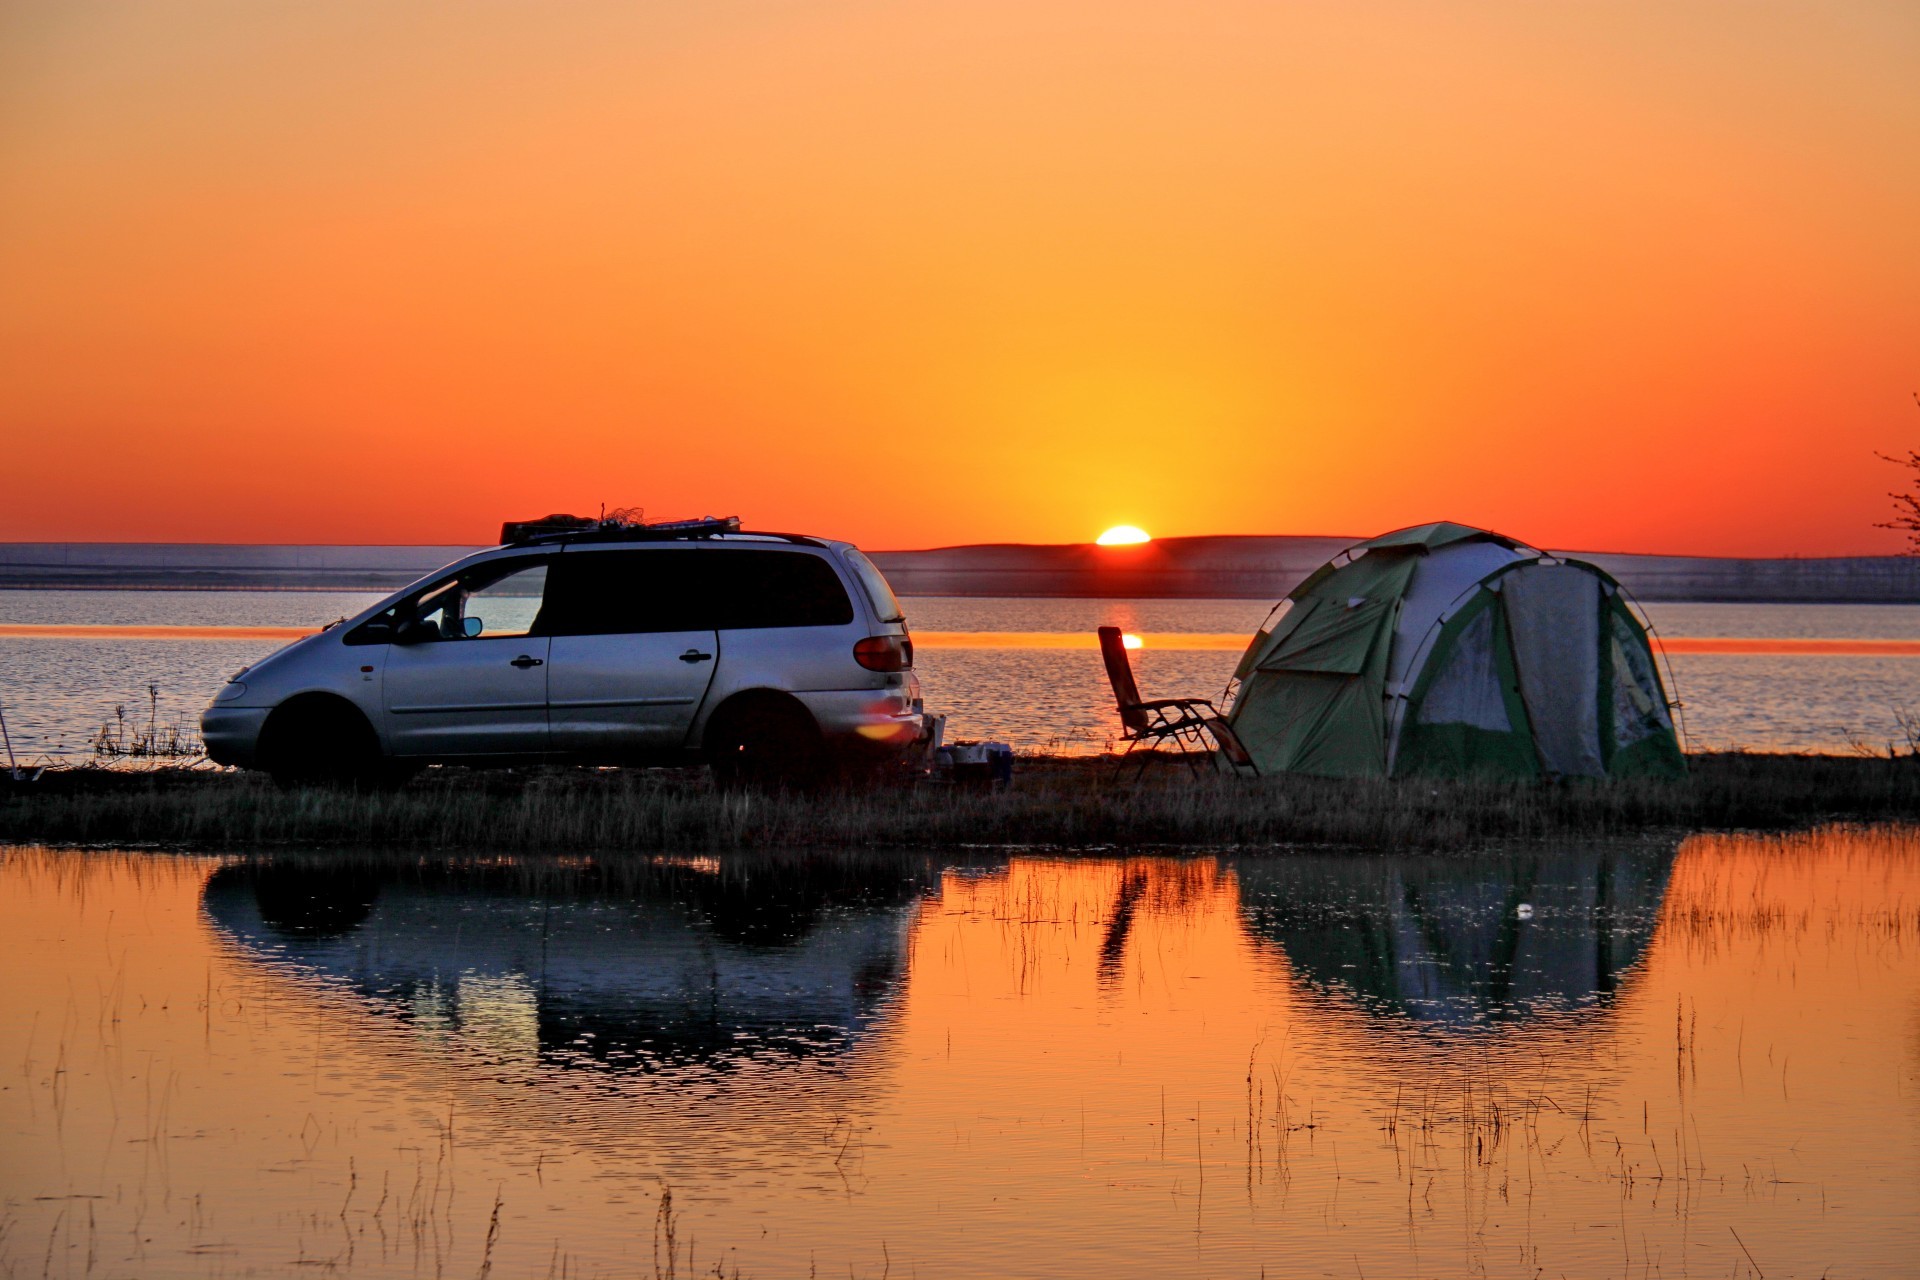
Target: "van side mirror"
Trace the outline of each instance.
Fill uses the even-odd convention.
[[[470,639],[479,637],[483,630],[483,619],[473,616],[467,616],[462,619],[462,630],[465,637]]]

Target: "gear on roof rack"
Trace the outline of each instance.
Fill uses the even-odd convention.
[[[599,522],[590,518],[555,513],[535,520],[503,522],[500,539],[501,545],[509,545],[556,533],[581,532],[596,528]]]
[[[624,508],[600,519],[555,513],[536,520],[503,522],[501,533],[501,546],[594,534],[675,537],[703,537],[740,532],[740,517],[703,517],[695,519],[646,523],[628,516],[629,511],[638,516],[639,508]]]

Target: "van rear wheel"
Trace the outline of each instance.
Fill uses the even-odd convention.
[[[826,754],[817,725],[805,708],[791,701],[771,698],[723,708],[707,731],[705,753],[715,781],[721,789],[808,790],[817,787],[827,776]]]

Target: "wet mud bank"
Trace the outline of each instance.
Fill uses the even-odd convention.
[[[1747,754],[1695,755],[1685,780],[1547,784],[1481,780],[1335,780],[1289,777],[1255,780],[1193,775],[1175,764],[1155,765],[1138,778],[1117,779],[1110,760],[1023,756],[1012,787],[981,789],[931,784],[846,788],[805,795],[723,794],[698,770],[429,771],[393,790],[280,789],[259,775],[181,770],[140,774],[87,770],[52,772],[36,783],[0,789],[0,842],[172,844],[207,849],[327,845],[416,849],[715,851],[766,848],[911,848],[989,846],[1094,849],[1258,848],[1301,845],[1441,849],[1500,839],[1622,834],[1666,828],[1783,829],[1836,820],[1920,819],[1920,760]]]

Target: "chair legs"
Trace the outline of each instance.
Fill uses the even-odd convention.
[[[1207,741],[1207,726],[1202,721],[1184,721],[1154,728],[1130,737],[1126,749],[1115,761],[1112,780],[1117,783],[1124,774],[1129,763],[1135,764],[1134,782],[1143,777],[1150,762],[1160,754],[1159,748],[1162,743],[1171,743],[1176,747],[1179,758],[1194,776],[1199,777],[1213,753]],[[1150,749],[1135,758],[1135,751],[1144,745]]]

